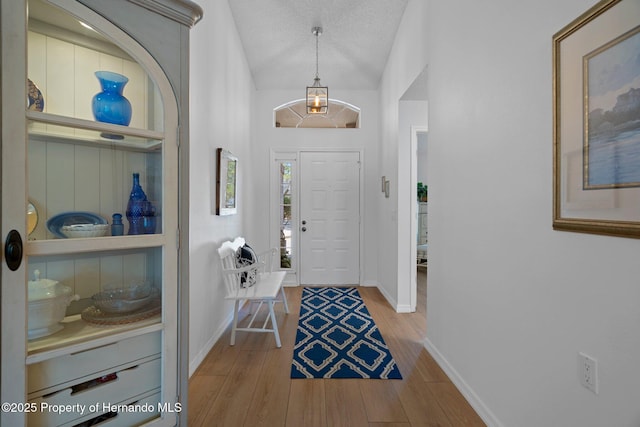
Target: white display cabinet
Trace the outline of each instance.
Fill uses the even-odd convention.
[[[187,279],[188,241],[188,208],[184,194],[188,194],[188,93],[188,30],[203,14],[198,6],[187,0],[0,0],[2,129],[2,233],[5,240],[1,270],[1,389],[3,406],[0,425],[59,426],[106,425],[186,425],[187,363],[186,329]],[[93,98],[101,89],[95,71],[111,71],[128,77],[123,94],[133,107],[128,126],[95,120],[91,107]],[[69,289],[72,296],[61,321],[48,327],[34,329],[33,296],[29,283],[39,276]],[[92,298],[103,291],[123,289],[142,284],[153,290],[141,306],[125,312],[108,312]],[[149,202],[144,227],[131,235],[126,215],[134,174],[138,175]],[[86,222],[108,223],[106,235],[71,238],[64,226]],[[123,234],[110,232],[114,213],[123,216]],[[51,282],[39,281],[34,286]]]

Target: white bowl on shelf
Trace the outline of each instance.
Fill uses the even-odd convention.
[[[68,238],[79,238],[100,237],[105,236],[110,226],[107,224],[75,224],[71,225],[66,225],[61,228],[61,232]]]
[[[78,295],[72,295],[72,289],[54,280],[46,279],[39,279],[40,272],[36,269],[34,273],[35,281],[28,281],[28,339],[30,340],[50,335],[64,328],[59,322],[64,319],[67,307],[72,301],[80,299]]]

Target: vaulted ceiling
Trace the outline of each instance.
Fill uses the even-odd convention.
[[[403,13],[408,0],[228,0],[257,89],[301,89],[313,83],[316,66],[316,40],[312,32],[313,26],[322,26],[323,32],[319,39],[319,75],[322,83],[331,89],[372,90],[377,89]]]

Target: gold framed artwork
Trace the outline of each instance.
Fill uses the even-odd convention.
[[[229,152],[218,147],[216,159],[217,170],[216,185],[216,214],[221,216],[228,215],[232,215],[237,213],[237,174],[238,158],[234,156]]]
[[[553,36],[553,153],[553,228],[557,230],[640,238],[640,60],[640,0],[602,0]]]

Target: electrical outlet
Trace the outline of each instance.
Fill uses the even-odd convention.
[[[598,394],[598,383],[597,360],[590,356],[580,352],[579,355],[579,372],[581,384],[585,387],[593,392],[593,393]]]

